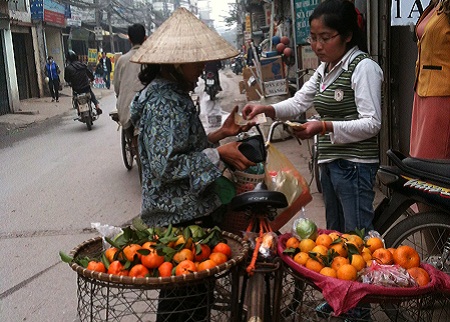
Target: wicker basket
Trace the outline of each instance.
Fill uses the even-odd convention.
[[[169,321],[178,315],[190,316],[197,321],[231,321],[237,313],[238,276],[237,267],[247,256],[249,249],[249,244],[237,236],[227,232],[222,233],[232,250],[232,258],[227,262],[208,270],[179,276],[163,277],[150,277],[140,278],[108,274],[91,271],[73,262],[69,265],[77,274],[78,294],[78,320],[83,321],[155,321],[158,315],[158,321]],[[70,255],[74,258],[98,256],[102,251],[102,237],[97,237],[84,242],[71,251]],[[166,298],[177,303],[177,307],[164,308],[167,302]],[[200,313],[202,317],[195,317]]]
[[[250,191],[254,189],[257,183],[263,182],[265,178],[265,174],[250,174],[245,172],[239,171],[234,171],[233,174],[234,179],[236,186],[236,194],[239,194],[245,192]]]
[[[379,296],[373,295],[367,296],[360,301],[357,307],[337,317],[331,312],[320,311],[320,307],[325,301],[321,291],[313,282],[300,275],[285,264],[283,267],[283,281],[280,313],[282,321],[327,321],[331,320],[372,321],[448,321],[442,314],[448,317],[448,299],[446,304],[444,304],[442,297],[435,293],[424,294],[420,295],[403,297],[393,296]],[[435,310],[436,307],[440,307],[440,311]]]

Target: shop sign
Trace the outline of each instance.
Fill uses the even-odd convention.
[[[287,82],[285,78],[280,80],[276,80],[267,82],[264,82],[264,86],[265,94],[266,97],[281,95],[287,94],[288,90]]]
[[[298,45],[303,44],[307,44],[307,40],[306,40],[310,33],[309,18],[312,13],[316,7],[320,2],[320,0],[294,0],[295,18],[295,32],[296,42]]]
[[[98,59],[98,53],[97,49],[93,48],[89,48],[88,51],[88,62],[91,63],[96,63]]]
[[[52,0],[33,0],[31,3],[31,18],[34,20],[40,20],[58,25],[65,26],[65,17],[66,7],[63,5]]]
[[[415,25],[417,22],[419,17],[429,3],[429,0],[393,0],[391,7],[391,26],[404,26]]]

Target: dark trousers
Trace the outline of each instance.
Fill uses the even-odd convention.
[[[50,79],[48,83],[49,88],[52,98],[58,100],[59,98],[59,87],[60,83],[59,79]]]
[[[108,71],[104,71],[103,76],[103,78],[105,82],[106,88],[109,89],[110,87],[110,72]]]

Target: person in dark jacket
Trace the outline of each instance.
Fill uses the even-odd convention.
[[[74,92],[79,93],[90,93],[92,102],[94,103],[98,115],[102,114],[102,111],[99,106],[99,103],[94,94],[91,88],[90,83],[94,80],[94,76],[92,72],[88,69],[86,65],[79,61],[75,51],[69,50],[66,56],[68,63],[65,69],[65,73],[64,78],[69,84]]]
[[[106,53],[102,52],[102,56],[99,60],[100,69],[103,71],[102,75],[107,89],[110,89],[110,84],[111,84],[110,80],[110,76],[112,69],[112,64],[110,58],[106,56]]]
[[[48,56],[47,61],[44,72],[45,72],[45,75],[48,79],[48,84],[51,96],[52,96],[52,102],[57,101],[55,102],[59,102],[59,91],[60,81],[59,77],[60,71],[59,67],[54,60],[52,56]]]

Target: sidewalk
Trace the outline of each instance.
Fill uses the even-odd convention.
[[[59,102],[51,102],[51,97],[33,98],[20,101],[20,108],[12,114],[0,115],[0,135],[10,133],[22,128],[25,128],[33,124],[38,123],[47,119],[64,114],[72,110],[72,105],[71,101],[72,97],[72,89],[66,85],[60,93]],[[101,97],[107,95],[113,94],[114,90],[101,89],[93,88],[94,93],[100,101],[100,107],[101,105]]]

